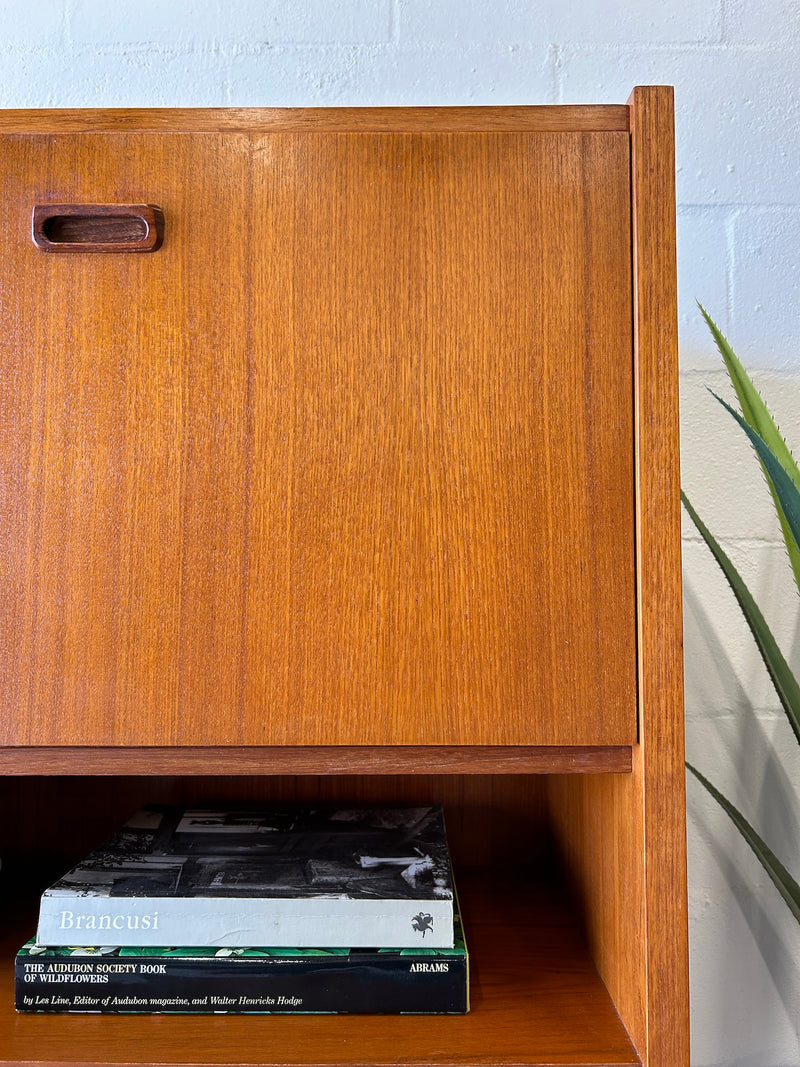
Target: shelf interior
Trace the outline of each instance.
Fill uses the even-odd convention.
[[[549,832],[547,775],[463,775],[447,774],[280,776],[35,776],[0,779],[0,802],[7,831],[0,874],[2,955],[0,959],[0,1063],[33,1065],[168,1064],[394,1065],[560,1065],[616,1067],[641,1063],[586,946],[580,914],[557,877]],[[17,1015],[13,1008],[13,956],[34,930],[40,891],[146,801],[205,803],[223,798],[266,802],[443,804],[470,954],[472,1011],[466,1016],[395,1016]]]
[[[465,871],[458,882],[471,959],[471,1012],[465,1016],[203,1016],[19,1015],[13,1011],[12,962],[15,950],[30,935],[36,916],[29,898],[26,918],[9,924],[2,937],[2,970],[0,980],[0,1062],[24,1064],[134,1064],[156,1062],[182,1064],[372,1064],[535,1065],[632,1065],[641,1063],[589,956],[576,917],[557,888],[529,872]]]

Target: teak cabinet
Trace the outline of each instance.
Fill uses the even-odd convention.
[[[1,116],[0,673],[4,920],[0,1049],[8,1062],[29,1064],[540,1064],[675,1067],[688,1063],[682,723],[672,96],[668,87],[642,87],[623,106],[393,109],[4,112]],[[445,803],[472,962],[472,1013],[466,1017],[14,1016],[10,986],[12,953],[30,933],[40,888],[146,799],[240,798]]]

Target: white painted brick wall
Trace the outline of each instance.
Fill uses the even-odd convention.
[[[800,2],[793,0],[587,0],[577,5],[558,0],[265,0],[140,0],[136,5],[92,0],[0,0],[0,107],[442,104],[479,104],[624,101],[635,83],[664,82],[676,85],[677,112],[679,273],[683,410],[683,483],[747,575],[794,663],[800,668],[800,620],[758,468],[725,413],[707,393],[704,382],[727,388],[694,302],[701,298],[755,373],[790,439],[800,451]],[[722,814],[689,783],[689,824],[693,1024],[693,1063],[698,1067],[796,1067],[800,1064],[800,933],[753,858]],[[731,595],[690,525],[685,544],[687,739],[690,756],[713,775],[762,827],[798,875],[800,758]]]
[[[326,0],[305,0],[301,3],[269,3],[241,0],[234,4],[201,0],[137,0],[136,4],[103,4],[93,0],[76,0],[69,13],[68,24],[71,42],[77,48],[86,46],[151,45],[172,49],[177,45],[187,47],[246,47],[281,44],[318,46],[387,43],[393,38],[393,0],[350,0],[345,4],[330,3]]]

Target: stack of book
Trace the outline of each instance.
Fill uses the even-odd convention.
[[[318,808],[286,806],[269,809],[205,810],[150,804],[42,895],[37,935],[20,950],[15,961],[16,1010],[36,1012],[369,1013],[465,1013],[468,1009],[468,959],[457,909],[442,810],[438,806],[380,809]]]

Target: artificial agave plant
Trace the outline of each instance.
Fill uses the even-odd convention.
[[[764,402],[722,333],[701,306],[701,311],[721,353],[742,409],[741,415],[719,397],[713,394],[739,424],[755,449],[771,491],[797,586],[800,592],[800,471]],[[800,744],[800,687],[753,597],[733,564],[693,508],[683,492],[682,501],[688,513],[728,580],[750,628],[796,738]],[[693,766],[687,763],[687,767],[728,814],[767,872],[796,919],[800,923],[800,886],[755,830],[732,803]]]

